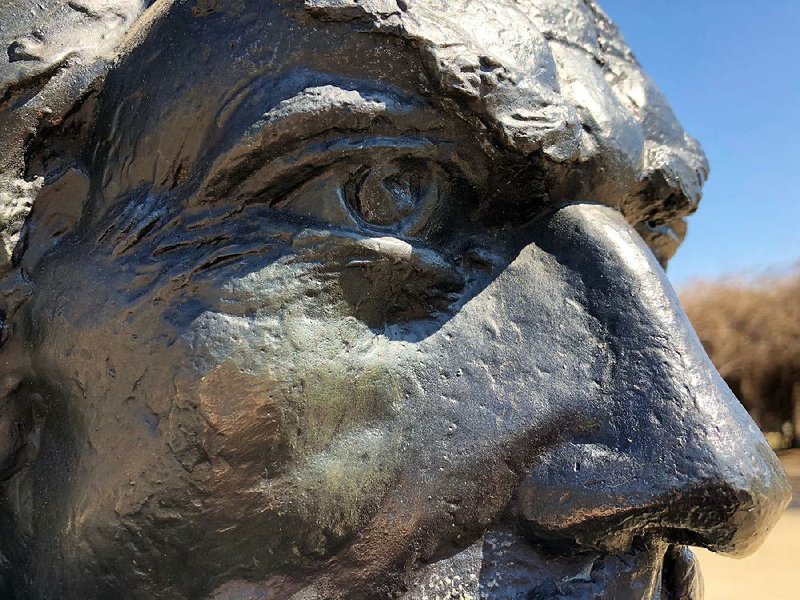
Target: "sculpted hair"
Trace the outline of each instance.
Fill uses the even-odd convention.
[[[684,217],[696,210],[709,167],[698,143],[683,131],[662,94],[641,68],[614,25],[592,0],[486,3],[467,0],[358,0],[309,0],[278,3],[296,18],[355,24],[365,32],[398,36],[418,50],[429,76],[445,102],[538,172],[550,203],[591,199],[620,209],[665,265],[685,236]],[[58,2],[33,14],[25,1],[13,0],[1,8],[4,23],[13,23],[2,32],[9,62],[0,65],[0,110],[5,124],[0,141],[8,150],[0,160],[0,271],[8,271],[26,249],[24,225],[35,203],[63,201],[66,186],[72,199],[88,194],[88,179],[76,156],[85,151],[85,131],[91,127],[93,103],[116,56],[135,46],[151,22],[169,18],[173,10],[190,11],[195,18],[211,18],[218,12],[242,9],[238,2],[195,2],[190,8],[182,3],[133,0]],[[510,23],[524,19],[536,35],[521,40]],[[71,206],[67,212],[80,211],[81,206]]]
[[[401,37],[418,49],[430,76],[444,94],[482,126],[491,130],[502,145],[527,157],[545,172],[550,201],[562,203],[584,198],[617,207],[639,231],[665,266],[686,234],[683,218],[696,210],[708,172],[707,161],[698,143],[683,131],[663,94],[643,71],[614,24],[593,0],[525,0],[521,2],[487,3],[469,0],[417,0],[409,3],[392,0],[304,0],[301,8],[314,18],[330,21],[357,21],[370,30]],[[513,22],[526,21],[526,30],[539,34],[521,40]]]

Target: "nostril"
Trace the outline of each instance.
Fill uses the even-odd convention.
[[[565,443],[551,449],[532,467],[517,493],[516,510],[523,529],[530,540],[558,552],[567,552],[577,548],[590,548],[613,552],[626,551],[636,536],[652,536],[673,544],[699,546],[741,556],[755,549],[777,520],[788,502],[788,483],[778,463],[765,454],[761,463],[748,458],[718,462],[712,457],[700,462],[698,455],[678,469],[599,444]]]
[[[561,506],[554,507],[526,487],[520,492],[518,507],[522,528],[530,541],[553,552],[567,554],[574,551],[592,549],[604,552],[625,552],[637,537],[654,537],[671,544],[708,547],[715,550],[729,549],[738,529],[735,514],[753,504],[750,499],[726,490],[700,486],[696,489],[662,497],[653,497],[642,503],[626,501],[624,492],[603,502],[596,496],[594,506],[576,509],[567,492],[561,495]],[[573,514],[567,514],[561,507],[573,505]]]

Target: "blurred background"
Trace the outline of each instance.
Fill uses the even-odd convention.
[[[711,174],[698,213],[689,219],[688,238],[670,264],[668,274],[699,336],[722,376],[765,433],[794,483],[795,500],[774,531],[756,554],[738,561],[698,551],[706,582],[706,600],[800,599],[800,338],[800,53],[796,42],[800,29],[800,1],[704,0],[600,0],[604,9],[615,21],[641,63],[665,93],[684,128],[701,142],[711,163]]]

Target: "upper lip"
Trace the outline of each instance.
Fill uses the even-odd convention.
[[[588,598],[614,600],[702,600],[702,581],[694,557],[690,551],[682,546],[669,545],[655,538],[637,538],[628,550],[620,553],[605,553],[594,551],[575,551],[569,554],[555,555],[518,535],[513,529],[496,528],[487,533],[483,540],[482,563],[480,571],[480,585],[488,597],[498,599],[525,597],[540,600],[584,600]]]

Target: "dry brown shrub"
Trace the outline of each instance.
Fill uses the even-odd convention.
[[[764,430],[778,431],[786,421],[794,421],[796,429],[800,418],[800,380],[800,263],[787,274],[698,281],[687,286],[680,295],[683,306],[713,362],[725,380]]]

